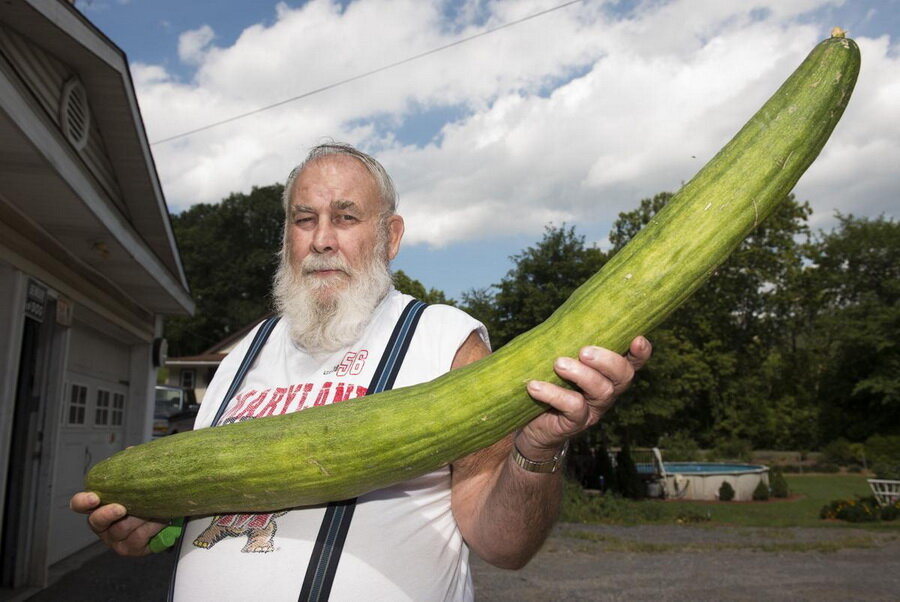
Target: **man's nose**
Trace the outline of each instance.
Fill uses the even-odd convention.
[[[317,253],[323,254],[333,252],[337,250],[337,239],[335,229],[329,220],[321,220],[316,226],[312,240],[312,250]]]

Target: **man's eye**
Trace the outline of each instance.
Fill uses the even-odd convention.
[[[308,216],[301,216],[303,217],[299,217],[295,218],[295,223],[299,225],[306,225],[312,223],[313,219],[312,217]]]
[[[349,214],[343,214],[338,216],[338,221],[348,223],[357,221],[357,220],[356,216]]]

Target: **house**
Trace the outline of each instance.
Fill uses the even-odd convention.
[[[222,340],[198,355],[170,358],[166,360],[167,376],[165,384],[191,389],[195,391],[197,403],[202,403],[207,389],[220,363],[238,344],[249,333],[262,321],[271,315],[271,313],[256,320]]]
[[[68,510],[68,498],[80,489],[89,466],[119,450],[150,439],[156,369],[164,362],[165,344],[161,337],[163,315],[190,315],[194,307],[183,271],[124,53],[64,0],[3,0],[0,4],[0,333],[0,539],[0,592],[46,584],[50,566],[96,541],[84,518]]]

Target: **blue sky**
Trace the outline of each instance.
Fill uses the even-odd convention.
[[[395,267],[457,299],[463,291],[497,283],[512,265],[508,257],[539,241],[546,223],[573,225],[589,242],[604,246],[612,221],[644,198],[686,182],[737,130],[835,24],[849,31],[863,49],[863,68],[853,101],[828,146],[795,190],[799,198],[812,202],[814,228],[830,228],[835,212],[896,216],[900,187],[895,172],[900,160],[900,4],[897,0],[840,2],[821,0],[730,0],[614,1],[585,0],[377,74],[223,126],[152,147],[169,207],[177,212],[196,202],[215,202],[232,192],[280,181],[306,150],[326,136],[350,142],[380,157],[397,182],[408,233]],[[290,2],[79,0],[77,8],[127,53],[150,140],[155,141],[347,79],[564,4],[563,0],[468,1],[380,0]]]

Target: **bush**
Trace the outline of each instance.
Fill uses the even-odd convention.
[[[820,512],[820,518],[825,519],[834,519],[843,520],[849,522],[870,522],[880,520],[882,511],[873,495],[865,498],[859,498],[852,500],[834,500],[822,508]]]
[[[897,519],[900,515],[900,501],[899,501],[881,508],[881,519],[885,521],[892,521]]]
[[[895,464],[900,463],[900,435],[894,435],[890,436],[882,435],[873,435],[866,440],[865,445],[867,460],[870,465],[883,464]]]
[[[760,480],[753,492],[752,497],[753,501],[767,501],[769,498],[769,488],[763,480]]]
[[[822,450],[824,461],[830,463],[844,466],[855,463],[856,459],[853,452],[852,445],[847,439],[842,437],[829,442]]]
[[[646,492],[644,484],[638,472],[630,453],[630,447],[627,443],[617,454],[616,459],[616,478],[619,489],[619,493],[625,497],[632,499],[644,499]]]
[[[840,467],[836,464],[825,462],[819,462],[809,467],[809,472],[826,473],[836,473],[840,471]]]
[[[733,500],[735,492],[732,486],[728,481],[724,481],[720,487],[718,493],[719,501],[727,502]]]
[[[738,439],[731,439],[733,440],[721,441],[711,451],[713,458],[720,460],[727,460],[743,462],[750,462],[752,455],[752,447],[749,441]]]
[[[788,498],[790,493],[789,487],[782,470],[778,469],[775,469],[770,472],[770,486],[773,498]]]
[[[872,465],[872,470],[876,476],[876,478],[894,480],[900,480],[900,463],[892,463],[883,462]]]
[[[659,441],[659,447],[662,448],[664,461],[681,462],[692,462],[701,460],[701,453],[698,445],[694,439],[685,431],[679,431],[674,434],[661,437]]]

